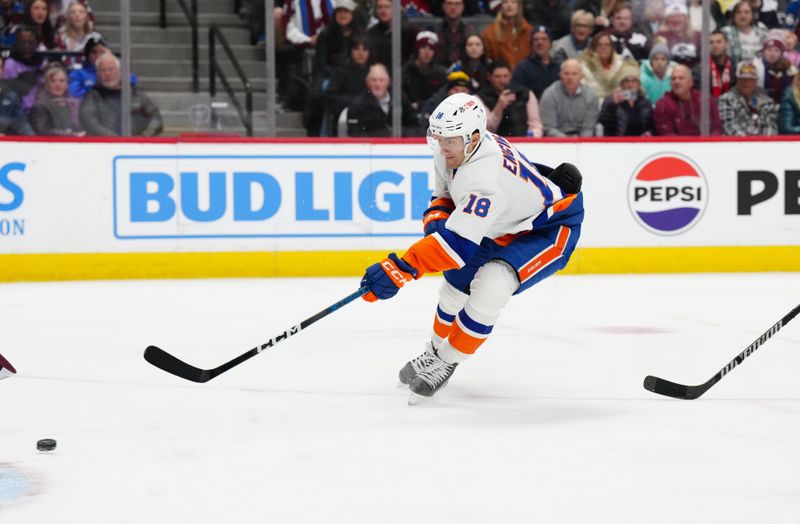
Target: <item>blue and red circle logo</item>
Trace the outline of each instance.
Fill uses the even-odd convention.
[[[708,201],[708,187],[705,177],[695,163],[681,154],[667,153],[650,157],[637,167],[629,183],[628,196],[629,207],[637,222],[650,232],[662,235],[675,235],[685,232],[696,224],[702,216]]]

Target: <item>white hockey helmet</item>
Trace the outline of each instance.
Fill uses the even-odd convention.
[[[440,103],[430,115],[428,132],[429,142],[434,151],[438,151],[438,142],[433,138],[438,137],[463,137],[465,152],[471,141],[472,134],[477,130],[481,137],[486,132],[487,120],[485,107],[481,100],[475,96],[465,93],[458,93],[450,96]]]

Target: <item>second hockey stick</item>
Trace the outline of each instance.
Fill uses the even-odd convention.
[[[364,286],[338,302],[321,311],[264,343],[213,369],[201,369],[191,365],[177,358],[158,347],[154,346],[147,347],[144,353],[145,360],[156,367],[181,378],[198,383],[204,383],[255,356],[263,351],[292,336],[345,305],[367,293],[368,288]]]
[[[689,386],[676,383],[653,376],[647,376],[644,380],[644,388],[655,393],[675,398],[692,400],[698,398],[702,395],[755,351],[784,326],[800,313],[800,305],[798,305],[726,365],[706,382],[695,386]]]

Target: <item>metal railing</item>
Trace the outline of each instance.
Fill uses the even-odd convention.
[[[230,100],[237,112],[246,130],[248,138],[253,136],[253,90],[250,82],[228,42],[217,24],[213,23],[209,28],[209,93],[212,98],[216,96],[216,78],[218,77]],[[217,40],[222,47],[243,84],[245,93],[245,107],[244,110],[219,63],[216,57],[216,46]]]
[[[190,0],[190,6],[187,6],[186,0],[176,0],[182,9],[189,23],[191,29],[192,61],[192,91],[195,93],[199,92],[199,33],[198,10],[197,0]],[[160,0],[160,28],[167,28],[166,0]]]

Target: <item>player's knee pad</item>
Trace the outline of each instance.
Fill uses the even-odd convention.
[[[516,271],[504,261],[492,260],[478,270],[470,286],[470,297],[466,305],[467,313],[476,316],[475,320],[481,321],[492,322],[496,319],[502,309],[520,285]]]
[[[458,290],[445,280],[444,279],[439,291],[439,307],[447,313],[454,314],[461,310],[469,297],[470,296]]]

